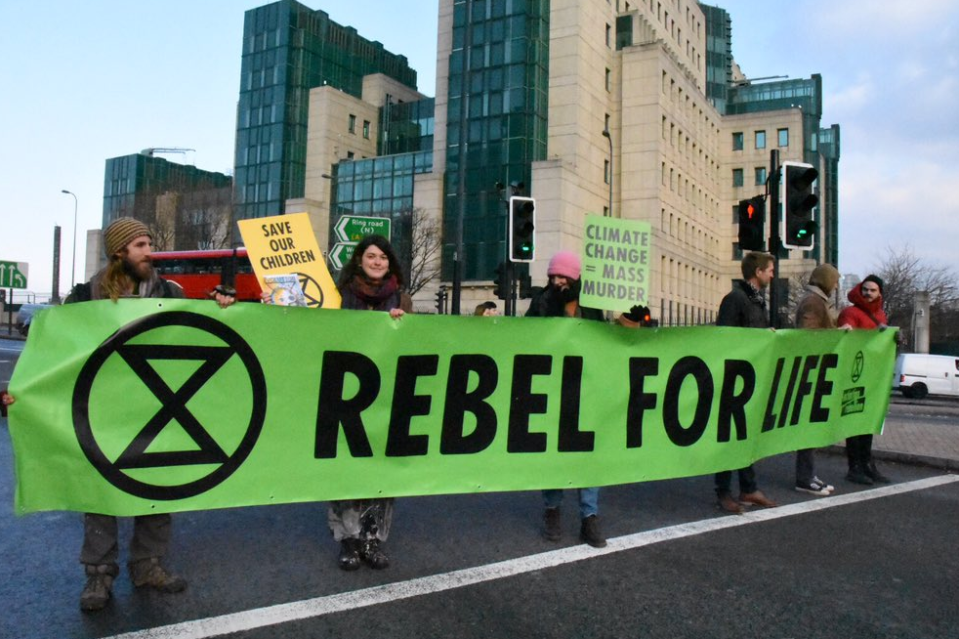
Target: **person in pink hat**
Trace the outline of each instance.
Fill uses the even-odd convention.
[[[579,304],[581,265],[579,255],[571,251],[562,250],[554,254],[547,267],[548,282],[547,286],[534,292],[526,317],[574,317],[603,320],[603,314],[600,310],[584,307]],[[596,548],[606,547],[607,543],[600,530],[598,516],[598,488],[579,488],[579,508],[581,521],[580,540]],[[545,506],[543,536],[550,541],[559,541],[562,536],[560,509],[564,491],[555,489],[542,491]]]

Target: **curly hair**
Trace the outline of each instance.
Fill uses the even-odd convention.
[[[402,287],[404,283],[401,267],[395,252],[390,243],[384,236],[372,234],[364,237],[355,248],[350,260],[341,272],[337,286],[341,288],[348,284],[358,275],[365,275],[362,269],[362,256],[370,246],[375,246],[385,254],[389,262],[389,268],[388,275],[395,276],[398,285]]]

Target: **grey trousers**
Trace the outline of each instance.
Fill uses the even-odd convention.
[[[796,484],[809,484],[815,476],[814,463],[814,455],[815,449],[796,450]]]
[[[84,540],[80,555],[80,563],[87,565],[103,565],[116,566],[118,558],[118,520],[114,516],[86,513],[84,517]],[[167,551],[172,533],[172,517],[168,514],[134,516],[134,530],[129,549],[129,561],[133,562],[145,559],[163,557]]]

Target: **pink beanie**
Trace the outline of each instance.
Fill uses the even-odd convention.
[[[561,250],[554,255],[548,264],[547,275],[551,276],[556,275],[563,276],[575,280],[580,279],[581,271],[581,261],[578,255],[571,251]]]

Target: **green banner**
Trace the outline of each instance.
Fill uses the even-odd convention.
[[[796,449],[829,445],[849,435],[878,432],[887,410],[894,359],[894,331],[779,331],[710,327],[632,330],[602,323],[562,318],[491,318],[407,315],[394,321],[385,313],[239,304],[224,310],[209,302],[184,300],[124,300],[83,303],[51,309],[37,317],[9,388],[17,399],[8,418],[16,456],[18,512],[61,509],[124,515],[332,499],[596,486],[698,475],[743,467],[758,459]]]

